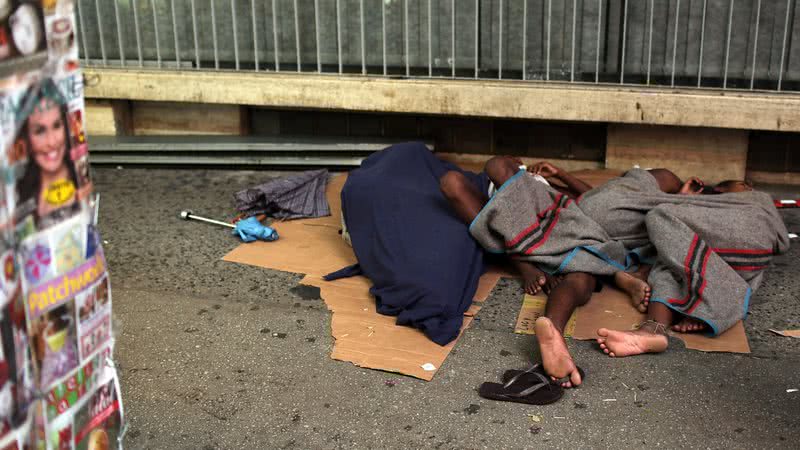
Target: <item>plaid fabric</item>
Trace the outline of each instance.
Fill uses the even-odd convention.
[[[264,214],[277,219],[289,219],[322,217],[330,215],[330,210],[325,194],[329,176],[327,169],[308,171],[283,178],[271,180],[266,183],[235,193],[234,198],[237,210],[249,216]]]

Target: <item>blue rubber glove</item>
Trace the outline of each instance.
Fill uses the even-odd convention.
[[[257,240],[270,241],[278,240],[278,233],[273,229],[260,223],[256,217],[250,217],[236,222],[236,227],[233,231],[233,234],[239,236],[243,242],[252,242]]]

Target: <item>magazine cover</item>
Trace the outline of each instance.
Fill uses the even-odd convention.
[[[85,206],[92,188],[87,169],[88,150],[82,126],[82,82],[78,71],[60,79],[53,77],[31,78],[8,95],[9,119],[14,121],[14,134],[7,140],[7,161],[13,169],[13,198],[8,203],[13,207],[18,239],[21,243],[28,236],[45,230],[77,214]]]
[[[90,394],[73,406],[68,412],[52,422],[46,427],[48,447],[54,449],[103,450],[120,449],[120,439],[123,422],[122,404],[120,399],[118,378],[116,373],[111,373],[108,377],[104,377],[101,382],[97,384]]]
[[[9,64],[13,64],[23,58],[46,54],[47,48],[44,19],[44,3],[50,5],[57,2],[52,1],[0,0],[0,51],[0,61]]]

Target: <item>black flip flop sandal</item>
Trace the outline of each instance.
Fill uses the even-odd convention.
[[[486,382],[481,385],[478,392],[481,397],[492,400],[514,402],[535,405],[544,405],[556,402],[563,396],[564,391],[561,386],[550,382],[549,378],[535,372],[530,372],[525,377],[513,378],[504,384]]]
[[[542,365],[540,364],[536,364],[525,370],[515,370],[517,369],[508,370],[504,373],[502,379],[504,383],[508,383],[517,378],[525,378],[532,374],[538,374],[546,377],[552,383],[559,385],[564,382],[570,381],[569,376],[553,381],[546,373]],[[577,369],[582,381],[582,385],[586,378],[586,374],[582,367],[576,366]],[[580,386],[575,386],[572,388],[579,388]]]

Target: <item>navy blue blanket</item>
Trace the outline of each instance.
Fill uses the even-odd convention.
[[[382,314],[397,316],[397,324],[417,327],[436,344],[445,345],[457,337],[463,320],[463,314],[471,305],[479,279],[485,270],[483,250],[469,234],[468,227],[457,218],[439,188],[439,178],[449,170],[461,170],[455,166],[439,160],[422,143],[407,143],[392,146],[367,158],[358,169],[351,172],[341,192],[343,212],[358,264],[328,275],[328,280],[363,273],[374,283],[370,293],[376,298],[377,311]],[[487,176],[462,171],[484,193],[488,186]]]

